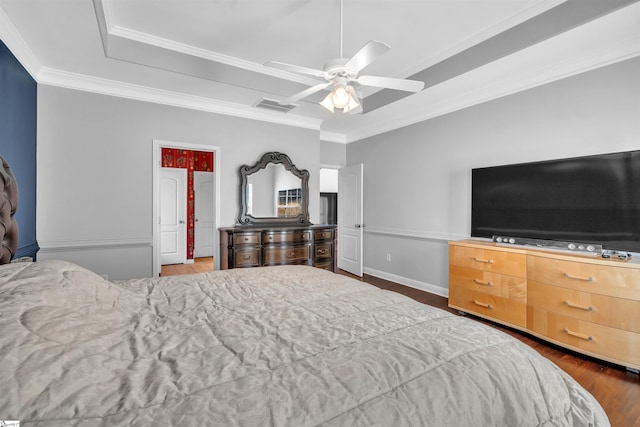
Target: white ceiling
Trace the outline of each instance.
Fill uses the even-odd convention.
[[[331,114],[317,104],[322,94],[297,102],[299,106],[287,114],[253,107],[262,98],[281,100],[315,83],[314,79],[262,66],[265,61],[277,61],[321,69],[324,63],[340,55],[340,0],[92,0],[0,0],[0,37],[41,84],[49,84],[316,129],[324,140],[348,142],[499,97],[640,54],[640,2],[628,0],[412,0],[344,0],[343,52],[349,58],[369,40],[379,40],[391,45],[391,50],[365,69],[366,74],[425,80],[426,90],[412,95],[386,90],[376,91],[363,87],[365,114],[355,115]]]

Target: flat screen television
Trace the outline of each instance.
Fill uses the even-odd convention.
[[[472,197],[471,236],[490,238],[494,236],[503,236],[600,244],[604,249],[640,253],[640,150],[634,151],[492,167],[472,169]]]

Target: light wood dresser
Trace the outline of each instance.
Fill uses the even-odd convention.
[[[331,225],[305,225],[301,226],[259,227],[234,227],[220,228],[220,245],[221,269],[240,268],[279,265],[303,264],[334,271],[336,227]]]
[[[635,370],[640,370],[640,265],[636,262],[622,261],[591,256],[504,246],[489,242],[467,240],[449,242],[449,306],[529,333],[550,342],[581,353],[622,365]]]

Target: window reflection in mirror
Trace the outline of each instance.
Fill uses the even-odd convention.
[[[247,184],[245,188],[247,205],[247,214],[251,215],[258,218],[275,217],[294,217],[298,215],[302,212],[301,206],[302,198],[302,181],[285,168],[283,164],[269,164],[265,168],[247,176]]]

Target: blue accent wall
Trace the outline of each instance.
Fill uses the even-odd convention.
[[[0,39],[0,153],[7,161],[11,167],[17,181],[19,193],[19,202],[15,217],[19,227],[19,244],[15,257],[22,257],[27,256],[34,257],[39,249],[36,238],[36,154],[37,102],[37,84],[4,43]]]

